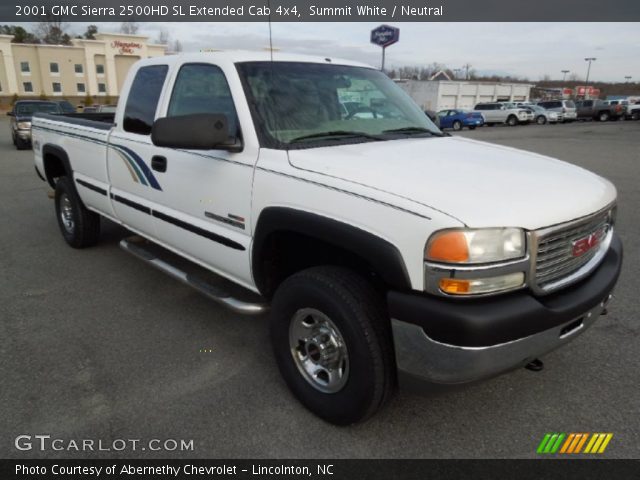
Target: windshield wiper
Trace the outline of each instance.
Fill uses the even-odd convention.
[[[427,133],[431,135],[440,137],[445,136],[445,134],[433,131],[429,129],[421,127],[405,127],[401,128],[384,130],[382,133],[387,134],[399,133],[404,134],[418,134]]]
[[[349,137],[364,138],[378,141],[383,140],[381,137],[363,132],[353,131],[339,130],[333,131],[323,132],[305,135],[293,138],[288,143],[293,143],[301,141],[316,139],[336,137]]]

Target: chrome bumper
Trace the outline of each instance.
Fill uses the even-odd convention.
[[[483,347],[462,347],[438,342],[428,337],[420,326],[393,319],[392,324],[397,366],[399,370],[412,376],[431,383],[444,384],[455,384],[472,382],[493,376],[525,365],[534,359],[547,353],[571,341],[591,326],[604,310],[610,298],[610,295],[595,307],[581,315],[563,324],[530,336],[500,344]]]

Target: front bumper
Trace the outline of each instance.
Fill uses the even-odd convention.
[[[29,142],[31,141],[31,130],[21,129],[17,129],[15,130],[16,134],[17,138],[18,138],[24,141]]]
[[[565,344],[590,327],[604,310],[620,272],[622,259],[622,245],[618,237],[614,236],[611,246],[599,267],[588,277],[575,285],[551,295],[537,298],[526,292],[516,292],[507,295],[474,300],[454,301],[429,296],[394,292],[389,292],[388,299],[398,370],[431,383],[452,384],[471,382],[492,376],[527,364],[532,360]]]

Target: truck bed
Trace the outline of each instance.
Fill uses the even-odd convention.
[[[60,114],[38,113],[34,114],[34,118],[39,118],[79,125],[105,130],[111,129],[115,124],[115,113],[99,112],[93,113],[74,113]]]

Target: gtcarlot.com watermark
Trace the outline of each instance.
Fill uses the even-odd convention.
[[[181,451],[189,452],[194,451],[194,441],[182,439],[151,439],[147,440],[137,439],[115,439],[111,440],[95,439],[67,439],[57,438],[47,435],[20,435],[15,438],[14,445],[18,451],[53,451],[76,452],[120,452],[125,451],[129,452],[140,451]]]

